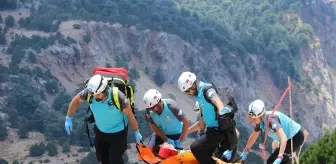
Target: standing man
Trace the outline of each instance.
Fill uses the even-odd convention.
[[[222,156],[225,160],[226,159],[231,162],[232,158],[233,151],[236,147],[237,136],[236,135],[235,124],[232,113],[236,111],[236,109],[231,108],[228,106],[224,106],[224,104],[219,97],[215,88],[213,85],[201,81],[197,81],[195,73],[190,72],[183,72],[180,76],[178,80],[178,86],[181,91],[191,96],[196,97],[198,102],[201,109],[201,117],[202,121],[204,121],[206,128],[205,134],[193,142],[190,147],[193,154],[197,160],[201,164],[215,164],[216,162],[212,157],[213,153],[221,142],[228,143],[225,146],[225,150]]]
[[[293,153],[300,148],[304,141],[304,134],[301,129],[301,125],[294,121],[286,115],[280,112],[276,111],[271,115],[272,111],[266,111],[264,103],[262,100],[256,100],[249,104],[249,113],[248,111],[249,118],[256,125],[252,133],[249,138],[245,149],[241,155],[242,160],[245,160],[250,149],[256,141],[261,131],[265,132],[267,127],[265,126],[267,125],[269,130],[268,136],[274,140],[280,142],[280,144],[270,156],[267,161],[267,164],[290,164],[290,157],[292,157],[291,150],[291,140],[293,140]],[[268,125],[268,117],[271,117]]]
[[[142,137],[138,129],[138,125],[136,120],[134,116],[130,105],[125,95],[121,91],[113,89],[108,86],[108,81],[101,75],[98,74],[91,77],[86,88],[76,95],[72,100],[69,106],[67,114],[65,121],[65,129],[69,136],[72,129],[72,117],[77,109],[79,104],[87,99],[89,95],[93,95],[90,105],[91,110],[95,119],[95,145],[97,160],[104,164],[124,164],[122,157],[127,148],[127,140],[128,122],[135,132],[135,137],[137,142],[141,142]],[[120,105],[120,109],[117,108],[112,99],[114,94],[113,92],[117,92]]]
[[[155,89],[149,89],[144,95],[143,100],[146,107],[146,119],[150,124],[151,129],[156,133],[151,137],[148,146],[152,148],[153,151],[157,153],[159,150],[159,146],[164,142],[168,143],[179,149],[184,149],[182,144],[187,134],[189,121],[185,115],[174,100],[168,99],[162,99],[161,93]]]

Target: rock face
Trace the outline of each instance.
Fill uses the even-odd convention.
[[[247,125],[246,113],[249,103],[255,99],[261,99],[266,102],[268,110],[272,110],[277,103],[286,88],[277,88],[270,76],[270,71],[262,67],[261,60],[257,55],[249,54],[250,64],[254,66],[254,70],[247,69],[245,65],[238,60],[229,65],[223,65],[220,61],[220,55],[216,49],[210,52],[206,52],[200,45],[192,45],[182,40],[180,37],[162,32],[138,29],[134,26],[128,27],[123,27],[119,24],[111,24],[92,22],[79,22],[83,30],[91,36],[91,42],[87,44],[83,42],[77,45],[73,45],[70,47],[55,45],[47,49],[39,60],[42,65],[49,69],[53,70],[52,72],[62,83],[67,89],[72,90],[76,89],[76,84],[80,83],[91,74],[90,70],[97,65],[103,66],[107,63],[112,66],[120,65],[120,61],[129,61],[126,66],[145,71],[149,77],[153,78],[156,72],[157,68],[162,68],[165,75],[166,82],[177,86],[177,79],[182,71],[190,70],[197,73],[199,79],[209,82],[213,82],[218,86],[229,86],[233,88],[238,102],[239,109],[237,119],[241,123]],[[304,128],[311,132],[310,140],[316,139],[319,135],[323,134],[322,123],[330,127],[334,124],[335,116],[335,105],[333,99],[334,95],[332,75],[328,69],[328,63],[323,53],[321,45],[317,38],[310,47],[301,49],[301,58],[300,65],[303,71],[303,75],[307,79],[300,83],[294,83],[292,90],[292,100],[293,118],[303,124]],[[283,112],[289,115],[289,94],[287,94],[282,104],[278,110]],[[67,31],[67,35],[71,37],[71,32]],[[235,55],[229,54],[235,59]]]

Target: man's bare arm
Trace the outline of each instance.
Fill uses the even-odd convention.
[[[158,135],[165,143],[168,139],[168,138],[154,123],[150,123],[150,126],[156,135]]]
[[[187,133],[188,133],[189,121],[186,116],[184,116],[183,123],[182,132],[180,136],[180,141],[183,141]]]
[[[130,105],[129,104],[126,106],[127,107],[123,109],[123,113],[125,113],[125,114],[128,118],[129,122],[132,127],[132,128],[134,131],[138,131],[138,125],[133,113]]]
[[[76,111],[77,110],[80,103],[85,101],[80,97],[80,93],[78,93],[72,100],[69,105],[67,113],[68,118],[69,117],[73,116]]]
[[[217,106],[217,112],[220,113],[220,109],[221,111],[224,107],[224,104],[222,100],[221,100],[219,96],[213,96],[215,97],[211,98],[212,103],[215,104],[216,108]]]

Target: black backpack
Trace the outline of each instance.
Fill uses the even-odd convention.
[[[236,102],[233,96],[232,95],[232,89],[228,88],[230,87],[222,88],[221,88],[225,95],[225,99],[224,102],[227,107],[231,108],[231,112],[222,116],[219,116],[217,108],[212,102],[212,101],[208,99],[206,95],[205,95],[208,89],[213,88],[220,97],[221,95],[217,87],[212,83],[213,84],[205,84],[204,88],[203,89],[203,95],[208,102],[214,106],[214,108],[216,115],[215,117],[217,121],[218,119],[219,129],[222,131],[224,131],[230,128],[235,127],[234,115],[238,110],[238,107]]]
[[[212,82],[211,85],[207,84],[206,83],[203,89],[203,94],[206,100],[210,103],[215,107],[216,112],[217,114],[217,110],[215,104],[211,103],[213,102],[209,100],[205,94],[206,94],[207,90],[211,88],[215,89],[216,93],[220,96],[222,96],[222,94],[220,94],[220,91],[224,92],[225,96],[224,103],[226,103],[225,105],[229,106],[232,110],[231,113],[233,114],[237,112],[238,111],[238,107],[236,101],[233,96],[232,89],[233,88],[227,87],[218,89]]]

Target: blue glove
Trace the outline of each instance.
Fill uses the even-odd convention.
[[[282,160],[281,158],[277,158],[273,163],[274,164],[280,164]]]
[[[223,107],[220,111],[220,113],[218,114],[223,115],[231,112],[231,109],[227,107]]]
[[[67,116],[66,115],[65,124],[65,130],[67,131],[68,135],[70,135],[70,131],[72,131],[72,118]]]
[[[175,140],[175,147],[181,149],[183,149],[183,145],[181,141],[179,140]]]
[[[248,152],[244,150],[242,154],[240,156],[243,161],[246,160],[248,153]]]
[[[168,138],[167,143],[173,145],[175,147],[176,146],[174,140],[170,139],[169,140]]]
[[[139,130],[135,132],[135,138],[137,143],[140,143],[141,139],[142,141],[142,136],[139,131]]]
[[[232,156],[232,150],[227,150],[223,153],[222,158],[224,157],[228,160],[230,160]]]

